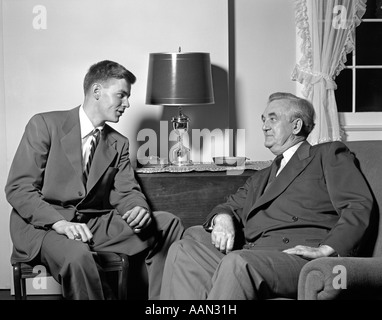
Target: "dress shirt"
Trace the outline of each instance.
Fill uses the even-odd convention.
[[[283,154],[283,158],[281,161],[281,163],[279,169],[276,174],[276,176],[277,176],[289,161],[300,146],[303,142],[302,140],[301,142],[300,142],[286,150]]]
[[[82,155],[83,163],[82,161],[83,166],[83,170],[84,172],[86,168],[86,164],[90,153],[91,135],[91,134],[95,128],[85,112],[82,105],[79,109],[79,117],[80,123],[81,137]],[[101,134],[103,127],[103,126],[96,127],[100,130],[100,134]]]

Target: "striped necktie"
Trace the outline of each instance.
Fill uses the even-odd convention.
[[[91,132],[90,137],[91,141],[90,146],[90,150],[88,160],[86,164],[86,168],[85,169],[84,174],[85,184],[87,180],[89,175],[91,165],[96,148],[99,141],[100,135],[100,131],[99,129],[95,129]]]

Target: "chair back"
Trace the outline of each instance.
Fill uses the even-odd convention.
[[[376,200],[376,205],[377,205],[373,219],[372,226],[375,227],[372,241],[367,244],[373,247],[370,253],[373,256],[378,257],[382,256],[382,218],[379,217],[382,209],[382,140],[377,140],[373,141],[369,141],[350,141],[345,143],[348,147],[355,155],[359,162],[360,168],[366,179],[371,189]]]

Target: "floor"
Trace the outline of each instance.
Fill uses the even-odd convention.
[[[28,298],[28,300],[60,300],[62,299],[61,295],[29,295]],[[14,296],[12,295],[10,290],[6,290],[2,289],[1,291],[0,289],[0,300],[15,300]]]

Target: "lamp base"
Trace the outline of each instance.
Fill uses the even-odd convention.
[[[181,139],[180,140],[180,141],[170,149],[170,161],[171,165],[178,166],[186,166],[193,165],[193,163],[191,159],[190,158],[190,149],[186,147],[182,144]]]
[[[193,163],[190,159],[189,161],[177,161],[171,162],[171,165],[178,166],[189,166],[193,165]]]
[[[190,121],[189,117],[182,113],[182,108],[178,106],[179,114],[177,117],[173,117],[172,120],[173,128],[175,132],[178,136],[178,141],[170,150],[170,163],[175,166],[189,166],[193,164],[190,158],[190,149],[183,145],[183,135],[187,133],[188,129],[188,124]]]

